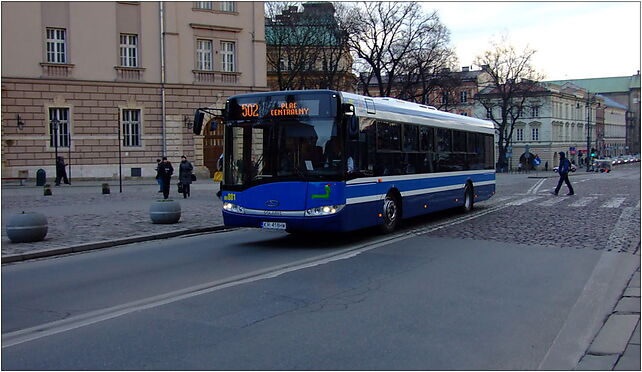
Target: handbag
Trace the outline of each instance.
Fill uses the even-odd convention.
[[[180,182],[178,182],[177,187],[178,192],[180,195],[183,191],[183,184]]]
[[[191,174],[191,181],[193,181],[193,182],[197,180],[197,178],[195,174]]]

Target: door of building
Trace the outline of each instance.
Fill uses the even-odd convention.
[[[223,153],[223,133],[224,127],[219,120],[216,130],[210,130],[212,122],[218,119],[212,119],[203,127],[204,137],[203,151],[204,159],[204,164],[208,169],[210,173],[210,179],[217,170],[217,164],[219,156]]]

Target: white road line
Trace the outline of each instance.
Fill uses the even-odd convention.
[[[549,207],[559,203],[569,198],[570,197],[555,197],[551,195],[551,198],[544,201],[538,204],[538,206],[547,207]]]
[[[535,194],[539,188],[543,183],[546,179],[542,179],[538,181],[527,191],[527,194]]]
[[[575,202],[569,205],[569,207],[582,207],[586,206],[591,203],[597,199],[597,197],[583,197],[581,198]]]
[[[627,198],[613,198],[605,203],[600,207],[604,208],[619,208],[626,199]]]
[[[238,275],[135,301],[128,303],[94,311],[60,320],[8,333],[2,334],[2,349],[86,326],[122,316],[135,312],[153,308],[224,289],[260,280],[272,278],[291,272],[328,263],[334,261],[351,258],[361,253],[422,234],[468,221],[493,212],[506,208],[506,204],[476,212],[433,226],[422,229],[407,231],[383,238],[378,241],[371,241],[337,252],[330,253],[311,258]]]
[[[517,206],[542,198],[538,196],[533,196],[535,197],[528,197],[520,199],[510,202],[505,205],[509,206]]]

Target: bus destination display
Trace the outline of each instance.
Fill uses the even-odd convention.
[[[335,113],[336,101],[331,99],[328,95],[294,95],[292,96],[267,96],[258,98],[248,97],[237,98],[230,101],[228,110],[229,120],[251,120],[293,117],[306,118],[322,116],[331,116]]]

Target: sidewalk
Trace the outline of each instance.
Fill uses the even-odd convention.
[[[52,186],[52,196],[44,196],[43,187],[36,187],[33,181],[25,182],[25,186],[21,186],[17,183],[3,183],[1,190],[1,206],[2,228],[1,238],[3,263],[56,254],[67,253],[116,245],[199,232],[222,229],[221,201],[215,196],[220,186],[209,179],[199,180],[192,184],[190,198],[184,199],[177,191],[176,184],[178,180],[173,180],[169,197],[180,202],[182,211],[179,224],[153,224],[149,216],[149,205],[162,196],[154,179],[123,181],[122,193],[120,193],[118,180],[106,181],[72,181],[72,185]],[[9,217],[22,211],[43,213],[48,219],[48,233],[43,241],[31,243],[11,243],[7,236],[5,227]],[[109,184],[111,193],[103,196],[101,184],[105,182]]]

